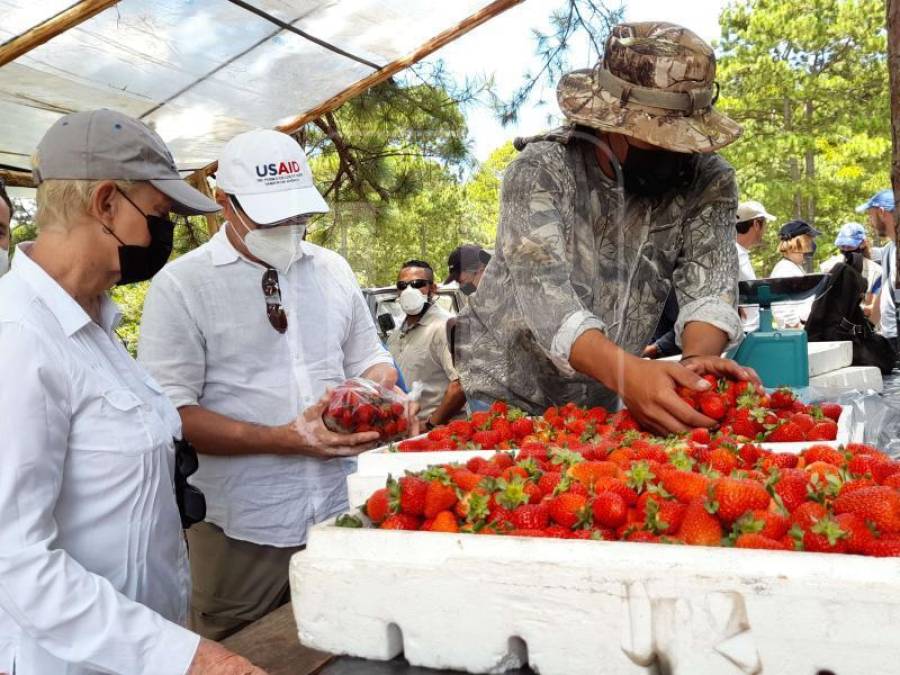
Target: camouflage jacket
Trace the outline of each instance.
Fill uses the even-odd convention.
[[[698,155],[695,178],[688,188],[653,198],[629,196],[600,170],[593,145],[572,128],[563,128],[529,143],[505,171],[501,192],[501,208],[495,253],[476,292],[458,320],[455,353],[462,384],[471,400],[503,399],[530,412],[540,412],[547,406],[568,402],[616,407],[616,396],[593,379],[575,372],[568,363],[571,346],[584,331],[595,327],[628,352],[638,354],[652,337],[669,291],[674,287],[681,310],[676,327],[678,343],[685,323],[697,320],[717,326],[734,342],[743,335],[736,307],[738,264],[734,240],[737,191],[732,168],[715,154]]]

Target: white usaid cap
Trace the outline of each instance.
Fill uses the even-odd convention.
[[[288,135],[274,130],[261,129],[240,134],[227,143],[222,152],[216,177],[217,186],[228,194],[236,196],[244,212],[257,224],[268,224],[303,214],[328,212],[329,208],[314,184],[305,153],[298,143]]]

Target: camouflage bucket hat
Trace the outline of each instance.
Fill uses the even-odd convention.
[[[690,30],[670,23],[644,22],[617,25],[612,31],[606,43],[604,58],[592,69],[577,70],[563,76],[557,88],[557,98],[563,114],[572,122],[600,130],[619,133],[677,152],[712,152],[736,140],[743,131],[737,123],[712,109],[718,96],[718,86],[715,81],[716,61],[711,47]]]

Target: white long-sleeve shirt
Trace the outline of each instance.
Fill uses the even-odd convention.
[[[157,384],[132,360],[114,332],[119,316],[115,303],[103,297],[101,325],[95,324],[71,296],[28,256],[29,244],[20,245],[11,272],[0,281],[0,597],[0,672],[21,675],[83,675],[94,672],[157,675],[183,675],[193,658],[200,637],[182,627],[188,609],[189,570],[173,486],[174,464],[173,436],[181,435],[178,415]]]
[[[739,281],[745,281],[754,280],[757,278],[749,256],[749,251],[740,244],[736,242],[736,247],[738,255],[739,271]],[[745,334],[756,331],[759,326],[759,310],[758,306],[749,306],[743,308],[744,313],[743,326]]]
[[[800,328],[806,320],[810,312],[815,298],[811,297],[805,300],[794,302],[780,302],[772,305],[773,318],[778,327]],[[769,278],[781,278],[805,276],[806,272],[801,266],[786,258],[782,258],[774,267]]]
[[[282,304],[287,315],[287,331],[282,335],[269,324],[261,281],[266,268],[240,255],[227,239],[225,227],[207,243],[170,263],[154,279],[145,301],[139,346],[139,359],[163,387],[176,407],[196,405],[240,421],[269,426],[288,424],[323,395],[325,390],[361,374],[373,365],[394,363],[378,338],[372,316],[347,261],[332,251],[304,242],[301,256],[286,273],[278,272]],[[198,472],[189,480],[207,496],[207,520],[221,527],[229,537],[264,545],[290,547],[304,544],[308,527],[347,509],[346,476],[355,470],[355,459],[332,459],[266,454],[222,456],[201,453]]]

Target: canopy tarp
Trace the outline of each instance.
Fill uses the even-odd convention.
[[[321,114],[417,60],[521,0],[177,0],[125,0],[115,3],[87,0],[73,5],[72,0],[0,0],[0,64],[6,48],[11,53],[41,30],[51,33],[34,41],[46,40],[0,67],[0,168],[30,170],[30,156],[47,128],[63,114],[106,106],[144,120],[169,144],[182,171],[195,171],[213,162],[225,141],[244,130],[284,126],[294,131],[308,112]],[[55,29],[54,21],[72,25]],[[67,18],[73,13],[84,13],[76,20]]]

